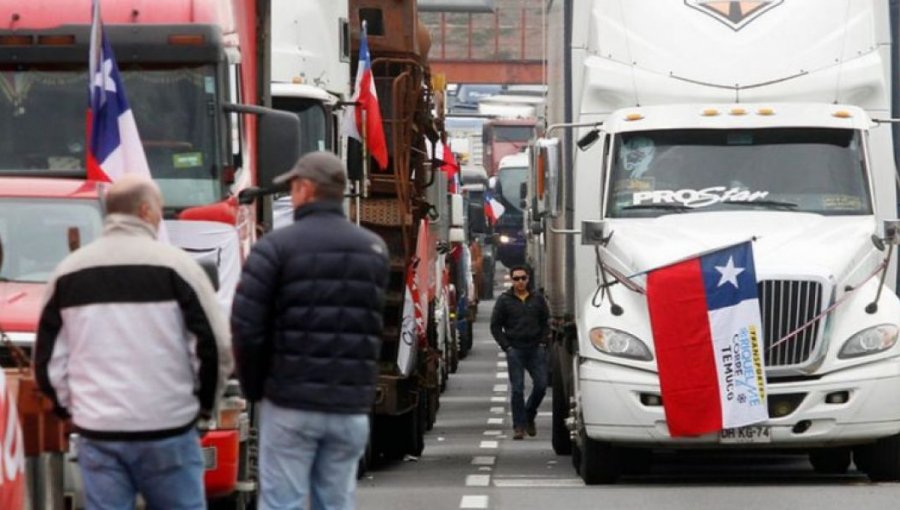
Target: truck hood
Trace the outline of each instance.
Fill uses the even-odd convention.
[[[876,223],[872,216],[839,217],[789,212],[712,212],[666,215],[652,219],[622,219],[608,220],[610,230],[614,232],[608,246],[609,253],[623,265],[623,269],[633,274],[664,266],[706,252],[754,238],[754,257],[758,279],[777,278],[781,275],[814,275],[839,281],[867,254],[874,250],[870,238],[876,231]]]
[[[0,282],[0,325],[7,333],[18,332],[34,332],[40,315],[45,285],[41,283]]]

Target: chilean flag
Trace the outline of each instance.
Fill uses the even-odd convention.
[[[749,241],[651,271],[647,281],[647,298],[658,366],[662,398],[669,431],[672,437],[695,436],[758,423],[768,419],[765,376],[762,351],[763,340],[752,245]]]
[[[484,192],[484,208],[485,214],[491,225],[494,225],[499,219],[505,211],[505,208],[495,196],[493,190],[487,188]]]
[[[351,100],[352,105],[348,107],[346,115],[349,119],[343,123],[345,135],[356,139],[365,144],[369,152],[383,171],[388,167],[388,153],[380,108],[377,96],[371,65],[371,59],[368,47],[366,28],[366,22],[363,20],[360,38],[360,45],[354,95]],[[363,113],[365,113],[365,126],[363,126]],[[365,130],[365,138],[360,134]]]
[[[87,117],[88,151],[86,164],[88,180],[114,181],[126,173],[138,173],[151,177],[150,171],[132,111],[129,106],[123,85],[110,43],[103,30],[100,15],[99,1],[95,0],[93,4],[93,15],[90,40],[89,75],[89,106]]]

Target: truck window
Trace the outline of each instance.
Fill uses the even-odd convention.
[[[611,217],[652,217],[672,213],[745,210],[785,210],[830,215],[860,215],[873,213],[859,133],[849,129],[808,128],[770,128],[766,129],[725,130],[700,129],[647,131],[620,134],[614,140],[607,215]]]
[[[220,168],[217,129],[217,88],[213,65],[197,66],[153,67],[129,65],[120,70],[153,176],[161,187],[167,207],[181,208],[211,203],[222,199],[223,187],[219,178]],[[87,100],[87,72],[84,66],[19,66],[14,69],[0,69],[0,165],[0,173],[32,173],[36,175],[69,170],[83,175],[86,150],[85,115]]]
[[[332,144],[329,136],[328,115],[320,102],[304,98],[285,97],[272,97],[273,105],[275,109],[293,112],[298,116],[301,126],[300,155],[315,151],[332,150]]]
[[[493,138],[495,142],[528,142],[533,137],[534,131],[533,126],[523,125],[495,125],[493,128]]]
[[[71,251],[92,241],[100,235],[102,230],[102,217],[98,202],[94,200],[68,199],[22,199],[0,198],[0,238],[3,242],[4,255],[0,272],[0,280],[23,282],[46,282],[56,267]]]

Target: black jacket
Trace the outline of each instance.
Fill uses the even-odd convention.
[[[369,413],[373,404],[383,321],[383,309],[389,274],[389,258],[386,246],[380,237],[349,222],[338,203],[316,202],[299,207],[295,212],[295,223],[266,235],[256,243],[244,266],[232,309],[233,340],[240,381],[246,396],[253,401],[265,398],[282,407],[333,413]]]
[[[504,351],[510,347],[527,347],[536,345],[541,342],[547,342],[549,338],[549,311],[544,297],[532,289],[524,302],[515,295],[514,290],[511,288],[499,296],[495,304],[491,318],[491,332],[495,340]]]

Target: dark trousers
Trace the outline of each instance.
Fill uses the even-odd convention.
[[[511,404],[513,419],[514,428],[524,428],[527,423],[534,421],[539,407],[545,395],[547,386],[547,373],[546,348],[538,344],[530,347],[511,347],[506,351],[508,372],[511,388]],[[524,374],[526,370],[532,379],[533,387],[526,403],[524,397]]]

